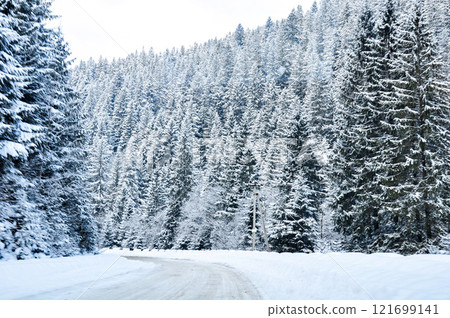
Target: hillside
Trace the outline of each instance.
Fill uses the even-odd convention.
[[[173,48],[160,53],[142,51],[114,61],[90,59],[71,66],[69,49],[60,30],[49,27],[51,1],[42,0],[4,0],[0,6],[0,259],[22,259],[45,256],[67,256],[94,252],[99,248],[229,250],[271,249],[276,252],[389,252],[405,254],[450,252],[450,93],[449,0],[323,0],[305,12],[298,6],[282,21],[267,20],[265,25],[252,30],[240,25],[225,37],[189,47]]]
[[[448,13],[438,1],[324,1],[304,13],[299,6],[283,21],[267,20],[266,26],[247,31],[240,25],[225,38],[186,48],[168,50],[164,53],[142,52],[114,61],[83,62],[73,70],[71,82],[82,99],[83,126],[88,133],[88,184],[93,213],[100,224],[101,244],[106,247],[202,249],[251,249],[255,183],[261,200],[271,248],[280,252],[307,252],[323,250],[337,250],[371,252],[386,251],[405,253],[428,252],[448,248],[445,238],[449,230],[448,180],[449,148],[449,81]],[[265,247],[258,210],[256,244],[258,250]]]

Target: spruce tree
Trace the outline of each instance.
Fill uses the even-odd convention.
[[[448,90],[449,86],[430,25],[430,19],[425,10],[423,1],[413,1],[397,22],[394,37],[396,51],[390,65],[392,74],[387,84],[392,85],[392,93],[385,98],[393,106],[388,115],[389,140],[386,154],[388,169],[385,180],[384,204],[391,213],[390,225],[393,229],[392,234],[386,235],[385,248],[407,253],[425,251],[445,234],[445,223],[448,216],[448,203],[446,196],[448,185],[447,177],[448,121]]]
[[[26,190],[30,183],[18,168],[20,162],[26,160],[33,147],[33,141],[36,137],[40,127],[33,124],[24,116],[25,112],[32,111],[34,107],[23,102],[23,88],[28,80],[28,72],[16,57],[18,52],[22,49],[23,37],[13,29],[13,25],[18,23],[11,13],[13,3],[9,3],[9,5],[3,4],[0,13],[0,70],[1,74],[0,81],[0,130],[0,208],[2,212],[0,216],[0,258],[6,257],[6,255],[14,252],[18,247],[15,241],[15,233],[19,224],[25,222],[26,214],[29,209],[25,209],[27,202]]]
[[[191,123],[189,113],[187,113],[181,125],[179,134],[174,147],[174,155],[169,176],[167,194],[167,201],[165,209],[165,213],[162,231],[159,236],[158,243],[158,248],[169,249],[175,245],[176,232],[179,225],[181,214],[181,208],[183,204],[189,197],[190,192],[193,186],[192,173],[192,153],[189,146],[192,136],[190,136]]]
[[[18,258],[25,258],[41,253],[49,255],[69,255],[80,252],[91,251],[95,248],[95,225],[87,209],[84,191],[74,194],[84,187],[82,177],[76,175],[83,170],[81,165],[80,130],[76,125],[77,101],[68,85],[68,49],[59,31],[48,28],[46,24],[52,17],[49,7],[51,3],[40,0],[26,1],[17,0],[0,2],[1,27],[6,27],[1,38],[1,61],[10,63],[2,79],[2,122],[1,137],[2,169],[6,168],[3,185],[9,187],[1,190],[8,218],[2,222],[9,233],[7,252]]]

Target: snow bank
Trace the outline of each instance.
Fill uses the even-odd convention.
[[[302,299],[306,300],[345,299],[375,299],[380,300],[395,299],[399,300],[430,299],[450,299],[450,255],[423,255],[403,256],[395,254],[362,254],[358,253],[302,254],[234,251],[128,251],[124,255],[144,256],[185,259],[224,264],[235,268],[244,273],[253,283],[265,299]],[[115,254],[124,252],[117,250],[106,250],[105,254]]]
[[[108,278],[122,276],[127,273],[142,269],[156,268],[157,265],[145,262],[131,261],[124,258],[119,258],[120,254],[102,254],[100,255],[89,255],[69,257],[6,261],[0,262],[0,299],[19,299],[38,294],[52,291],[68,287],[73,287],[69,298],[76,298],[80,295],[95,281],[99,278]]]

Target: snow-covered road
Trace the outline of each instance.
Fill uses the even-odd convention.
[[[98,255],[83,255],[69,257],[0,261],[0,299],[255,299],[293,299],[312,300],[343,299],[429,300],[450,300],[450,255],[418,255],[404,256],[392,254],[330,253],[295,254],[242,251],[185,251],[169,250],[135,251],[114,249],[101,251]]]
[[[78,285],[26,297],[26,299],[142,299],[154,300],[158,299],[165,300],[196,300],[209,299],[222,300],[245,299],[260,299],[259,294],[251,283],[245,276],[233,269],[224,265],[194,261],[132,256],[125,258],[132,261],[150,262],[158,267],[151,266],[150,269],[142,268],[112,277],[108,277],[97,280],[80,294]]]

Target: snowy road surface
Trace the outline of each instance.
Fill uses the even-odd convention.
[[[233,269],[224,265],[184,260],[173,260],[169,259],[131,256],[125,259],[136,261],[149,262],[158,266],[152,267],[148,270],[144,268],[136,270],[110,278],[99,279],[86,290],[80,294],[80,286],[74,286],[26,297],[26,299],[124,299],[176,300],[187,299],[196,300],[211,299],[222,300],[245,299],[260,299],[259,294],[249,280],[240,273]]]

